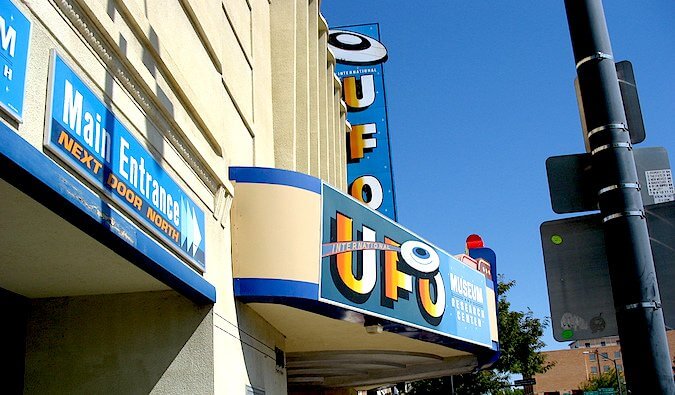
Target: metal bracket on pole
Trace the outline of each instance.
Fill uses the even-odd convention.
[[[645,215],[643,211],[637,210],[633,210],[635,211],[626,211],[618,213],[612,214],[603,218],[602,221],[604,223],[622,217],[635,216],[639,216],[645,219]]]
[[[661,303],[654,301],[651,301],[647,302],[643,302],[626,305],[623,309],[627,311],[642,308],[651,308],[655,310],[660,309],[661,309]]]
[[[603,145],[592,150],[590,154],[594,155],[604,150],[612,148],[626,148],[630,150],[632,150],[632,145],[629,143],[612,143],[614,144],[609,144]]]
[[[605,130],[620,129],[624,131],[628,132],[628,127],[622,123],[614,123],[612,124],[604,125],[597,127],[593,129],[587,133],[587,137],[589,138],[593,135],[597,133]]]
[[[586,57],[580,60],[576,63],[576,67],[578,70],[580,66],[587,62],[597,60],[609,59],[613,60],[614,59],[612,55],[610,54],[605,53],[601,52],[597,52],[594,54]]]
[[[641,190],[641,188],[638,182],[634,182],[636,183],[624,183],[612,185],[603,188],[598,191],[598,195],[600,195],[607,192],[618,189],[633,188],[639,190],[637,191]]]

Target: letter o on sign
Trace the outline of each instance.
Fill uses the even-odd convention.
[[[360,201],[366,204],[370,208],[376,210],[380,207],[383,201],[383,191],[382,186],[378,179],[373,176],[368,175],[357,178],[353,181],[350,187],[350,195]]]
[[[439,269],[440,259],[436,251],[431,247],[424,243],[417,241],[412,240],[404,242],[401,246],[401,256],[410,267],[422,273],[433,273]]]
[[[338,63],[354,65],[373,65],[381,63],[387,60],[387,50],[379,41],[363,34],[344,30],[330,30],[329,34],[328,43],[331,50],[334,54]]]

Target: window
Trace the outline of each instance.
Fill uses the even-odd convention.
[[[609,359],[608,354],[609,353],[604,352],[606,353],[600,353],[601,356],[606,359]]]
[[[589,354],[589,360],[591,361],[595,361],[596,359],[596,355],[594,354]]]
[[[606,346],[606,342],[605,341],[601,341],[601,346],[604,346],[602,347]]]
[[[586,343],[584,344],[586,348],[590,348],[590,343]]]
[[[598,370],[596,366],[591,366],[591,373],[596,374],[598,373]]]
[[[603,367],[603,371],[605,372],[609,372],[610,368],[610,366],[606,365],[604,366]]]
[[[614,359],[620,359],[621,357],[621,353],[620,351],[616,351],[615,353],[614,351]]]
[[[621,364],[617,364],[617,369],[619,372],[623,371],[623,368]]]

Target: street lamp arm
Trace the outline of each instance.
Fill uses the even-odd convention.
[[[598,369],[598,374],[600,374],[600,356],[604,359],[613,363],[615,370],[619,395],[623,394],[621,383],[620,376],[618,369],[617,361],[616,359],[612,359],[601,354],[598,349],[595,349],[593,352],[587,351],[582,352],[582,354],[595,354],[597,359]]]

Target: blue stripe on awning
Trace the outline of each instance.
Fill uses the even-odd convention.
[[[6,125],[0,121],[0,177],[47,207],[51,210],[157,279],[189,298],[198,303],[214,303],[216,299],[216,290],[214,286],[121,214],[48,157],[27,142]]]
[[[305,174],[281,169],[258,167],[229,167],[229,176],[230,180],[238,182],[267,184],[284,185],[304,189],[321,195],[321,180],[312,176]]]

